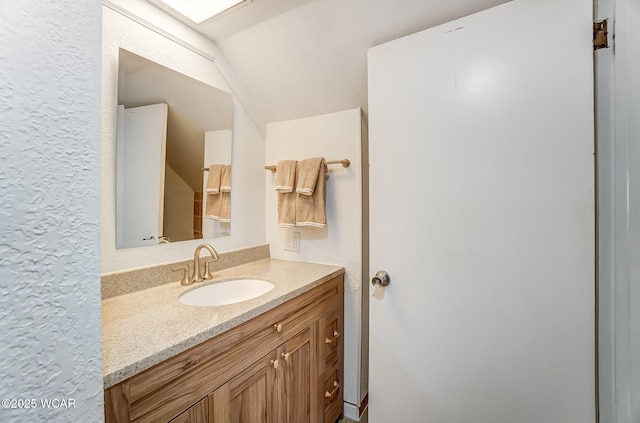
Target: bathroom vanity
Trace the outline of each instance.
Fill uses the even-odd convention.
[[[223,280],[249,276],[270,281],[276,286],[273,290],[252,300],[217,307],[197,307],[180,304],[177,299],[180,294],[192,288],[180,286],[178,282],[103,300],[103,317],[105,400],[105,422],[268,422],[279,423],[334,422],[342,415],[343,351],[343,291],[344,269],[340,267],[266,259],[218,272],[215,277]]]

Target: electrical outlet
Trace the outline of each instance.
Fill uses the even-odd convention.
[[[283,247],[285,251],[300,252],[300,232],[289,231],[287,230],[284,235],[284,247]]]

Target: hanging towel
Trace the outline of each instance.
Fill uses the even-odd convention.
[[[222,172],[223,164],[212,164],[209,168],[208,174],[207,183],[205,187],[205,192],[210,193],[217,194],[220,190]]]
[[[296,199],[297,195],[295,192],[296,181],[297,161],[293,160],[283,160],[278,163],[276,167],[276,186],[275,188],[278,193],[278,227],[295,227],[296,221]]]
[[[231,192],[231,165],[222,165],[222,168],[220,172],[220,191],[223,192]]]
[[[222,211],[222,193],[206,193],[205,217],[216,220],[220,220]]]
[[[221,164],[212,164],[209,168],[207,183],[205,187],[205,217],[216,220],[220,220],[222,208],[222,199],[220,193],[220,185],[224,166]]]
[[[304,159],[299,165],[302,171],[298,173],[298,177],[304,178],[302,187],[300,179],[298,181],[296,190],[299,194],[296,199],[296,226],[326,227],[326,182],[327,168],[323,158]],[[305,193],[310,191],[310,195]]]
[[[297,177],[296,182],[296,192],[305,195],[312,195],[317,184],[318,179],[323,167],[326,167],[324,158],[320,157],[315,158],[306,159],[298,163]],[[324,177],[324,172],[321,176]]]
[[[223,165],[221,170],[220,185],[220,208],[219,219],[216,219],[222,222],[230,222],[231,194],[231,165]]]
[[[278,227],[296,227],[296,200],[297,194],[293,192],[291,193],[286,193],[278,192]]]
[[[220,196],[221,198],[220,213],[220,217],[219,222],[230,222],[230,216],[231,192],[221,192]]]
[[[283,160],[277,163],[276,170],[276,183],[275,190],[279,192],[288,193],[293,192],[295,188],[296,175],[297,167],[297,161],[293,160]]]

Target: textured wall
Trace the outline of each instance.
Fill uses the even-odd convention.
[[[0,10],[0,355],[0,399],[36,399],[33,409],[10,409],[0,408],[0,421],[47,422],[102,421],[102,367],[98,228],[100,91],[100,1],[62,0],[51,2],[30,0],[18,2],[5,2]],[[40,399],[74,399],[76,408],[43,408]]]
[[[347,404],[359,405],[363,394],[360,382],[361,366],[367,366],[361,361],[362,313],[362,227],[361,109],[353,109],[330,114],[269,124],[266,145],[267,164],[274,164],[283,159],[301,159],[322,156],[328,160],[349,159],[352,165],[347,169],[334,165],[329,167],[330,177],[327,181],[326,195],[327,201],[327,228],[298,227],[290,230],[301,233],[300,252],[283,251],[283,235],[289,230],[277,227],[277,194],[274,189],[274,173],[266,172],[267,210],[267,240],[271,247],[271,257],[296,261],[307,261],[345,266],[345,367],[344,398],[347,403],[346,417],[354,417],[355,408]]]
[[[196,240],[153,246],[117,250],[115,246],[116,124],[118,61],[119,48],[123,48],[188,76],[228,92],[233,91],[227,80],[235,81],[229,71],[223,75],[220,70],[221,57],[216,56],[215,63],[151,30],[107,6],[103,6],[102,85],[101,216],[101,268],[103,273],[107,273],[181,260],[192,256],[194,249],[203,240]],[[248,247],[265,243],[265,226],[264,219],[265,195],[262,183],[264,176],[264,138],[239,100],[236,94],[237,85],[234,81],[232,166],[233,166],[231,235],[212,239],[210,243],[220,252]],[[168,32],[214,55],[218,53],[210,40],[205,40],[191,29],[143,1],[119,1],[123,7]]]

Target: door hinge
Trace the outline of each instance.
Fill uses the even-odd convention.
[[[593,46],[594,50],[598,50],[604,48],[609,48],[608,38],[607,19],[593,22]]]

